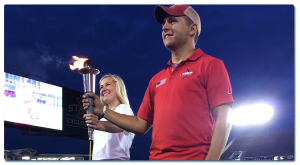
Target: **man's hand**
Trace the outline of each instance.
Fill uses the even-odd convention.
[[[101,103],[100,99],[96,94],[92,93],[87,93],[88,96],[94,98],[94,114],[98,116],[101,116],[103,111],[104,105],[102,104]],[[83,103],[84,110],[86,111],[88,109],[89,105],[89,102],[87,98],[86,100],[86,96],[85,94],[81,97],[83,97],[82,103]]]

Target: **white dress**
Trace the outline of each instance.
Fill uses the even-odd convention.
[[[130,149],[134,136],[134,134],[130,132],[124,130],[123,132],[117,133],[110,133],[102,131],[94,130],[93,137],[93,149],[92,160],[105,160],[110,159],[129,160],[130,158]],[[128,105],[124,104],[120,104],[113,110],[116,112],[122,114],[130,115],[132,116],[134,115],[132,110]],[[99,121],[107,121],[104,117]]]

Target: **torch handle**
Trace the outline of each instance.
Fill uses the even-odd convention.
[[[86,93],[86,99],[88,99],[89,103],[89,108],[88,106],[87,114],[93,114],[94,112],[94,100],[91,96],[90,98]],[[88,132],[89,140],[90,140],[94,139],[92,137],[93,132],[93,128],[88,127]]]
[[[94,100],[91,96],[90,98],[86,93],[86,99],[88,99],[89,103],[89,108],[88,106],[87,114],[93,114],[94,112]]]

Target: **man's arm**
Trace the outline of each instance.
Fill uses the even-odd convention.
[[[109,109],[107,109],[104,117],[109,121],[114,124],[123,129],[128,131],[139,135],[143,135],[147,133],[148,131],[152,126],[152,124],[145,120],[137,116],[132,116],[120,114],[113,111]]]
[[[119,127],[108,121],[100,121],[98,120],[98,116],[97,116],[94,114],[84,114],[83,118],[87,119],[86,120],[87,126],[93,128],[93,129],[107,132],[112,133],[119,133],[124,131],[123,129]]]
[[[211,141],[211,145],[207,156],[205,160],[219,160],[224,149],[231,129],[231,124],[228,120],[228,115],[231,110],[231,108],[229,105],[223,104],[221,105],[216,107],[212,109],[212,114],[214,117],[215,121],[212,139]]]
[[[148,132],[148,131],[152,126],[152,124],[145,120],[137,116],[132,116],[121,114],[118,113],[111,110],[107,107],[106,106],[106,110],[104,118],[105,118],[113,124],[114,124],[122,129],[139,135],[143,135]],[[102,105],[99,98],[96,94],[92,93],[88,93],[89,96],[94,98],[94,114],[98,116],[101,116],[103,109],[104,105]],[[84,116],[86,120],[86,123],[89,123],[91,128],[97,127],[95,120],[92,120],[92,114],[85,114]],[[83,95],[83,104],[84,110],[87,110],[89,105],[88,100],[87,100],[85,95]],[[105,130],[108,132],[112,132],[112,130]]]
[[[85,118],[88,127],[94,128],[93,129],[107,132],[112,133],[116,133],[123,132],[124,130],[115,124],[109,121],[99,121],[97,116],[94,114],[84,114],[83,118]],[[152,124],[150,124],[146,121],[136,116],[132,116],[135,117],[136,119],[136,117],[141,120],[139,124],[139,126],[143,126],[141,125],[145,124],[147,125],[142,129],[139,127],[135,128],[129,127],[128,128],[125,126],[126,130],[130,132],[132,132],[136,134],[143,135],[151,128]],[[121,115],[121,118],[128,116],[128,115],[119,114]],[[123,120],[122,118],[121,122],[117,122],[122,125],[123,125]],[[128,122],[132,122],[130,118]],[[115,113],[117,112],[111,111]],[[119,119],[116,121],[120,121]],[[148,123],[143,123],[146,122]]]

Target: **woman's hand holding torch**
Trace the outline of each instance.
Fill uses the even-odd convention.
[[[92,93],[87,93],[88,96],[94,98],[94,113],[92,114],[84,114],[83,118],[85,118],[86,122],[88,127],[95,128],[93,129],[99,130],[99,128],[97,128],[97,124],[99,123],[99,117],[102,116],[103,111],[104,107],[104,106],[101,102],[99,97],[96,94]],[[82,103],[83,103],[84,110],[87,111],[90,104],[89,105],[89,100],[87,98],[85,93],[82,97],[83,97]]]

